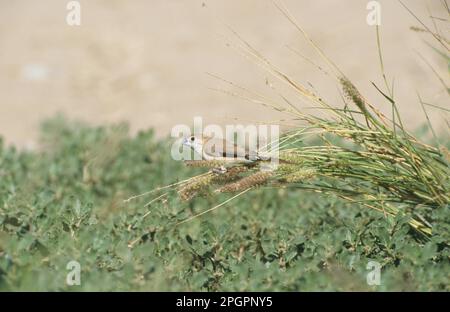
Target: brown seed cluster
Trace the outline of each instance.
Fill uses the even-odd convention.
[[[226,172],[222,174],[217,174],[214,178],[214,182],[217,183],[226,183],[231,182],[239,178],[239,175],[249,170],[250,169],[246,166],[237,166],[228,168]]]
[[[184,162],[186,166],[192,167],[211,168],[215,168],[220,167],[226,164],[226,162],[218,160],[187,160]]]
[[[261,171],[248,176],[241,179],[236,182],[230,183],[216,190],[216,192],[224,193],[231,192],[236,192],[240,191],[245,190],[251,187],[254,187],[266,184],[268,180],[273,174],[273,172],[267,172]]]

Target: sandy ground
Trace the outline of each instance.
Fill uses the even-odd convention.
[[[72,118],[85,120],[93,124],[126,120],[130,122],[132,130],[155,127],[159,136],[168,135],[175,124],[192,124],[194,116],[202,116],[205,123],[231,124],[236,116],[244,123],[256,120],[266,121],[276,118],[273,112],[211,90],[226,87],[219,81],[204,73],[211,72],[259,91],[273,95],[260,68],[226,45],[227,38],[233,37],[224,25],[230,25],[274,63],[305,85],[310,84],[331,102],[341,106],[337,85],[285,46],[288,46],[317,61],[318,59],[299,34],[276,9],[269,0],[132,0],[81,0],[81,26],[68,26],[65,22],[67,1],[57,0],[34,1],[24,0],[0,0],[0,133],[7,141],[26,147],[36,147],[39,125],[43,119],[61,112]],[[355,83],[375,105],[385,112],[389,112],[389,107],[371,85],[371,80],[382,85],[376,46],[375,29],[366,24],[366,0],[285,0],[287,6],[312,37]],[[430,37],[410,31],[408,27],[419,24],[396,1],[385,0],[381,2],[382,42],[388,77],[395,78],[395,93],[406,122],[411,129],[425,120],[417,100],[417,91],[428,102],[448,107],[448,97],[436,77],[418,56],[417,51],[432,64],[447,83],[449,78],[445,63],[424,41],[434,42]],[[437,0],[404,0],[412,10],[432,27],[426,5],[438,18],[447,16]],[[444,113],[435,111],[430,113],[435,124],[443,125]],[[445,30],[445,24],[437,20],[440,27]]]

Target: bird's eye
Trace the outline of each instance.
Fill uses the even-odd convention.
[[[189,139],[193,142],[195,139],[195,137],[193,136]]]

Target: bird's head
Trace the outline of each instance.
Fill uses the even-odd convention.
[[[182,145],[186,146],[192,149],[201,155],[202,154],[203,144],[203,139],[201,136],[197,136],[193,135],[188,137],[183,138]]]

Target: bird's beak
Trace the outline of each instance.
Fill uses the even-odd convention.
[[[188,144],[188,139],[187,138],[183,138],[182,141],[182,145],[188,146],[186,145],[188,145],[187,142]]]

